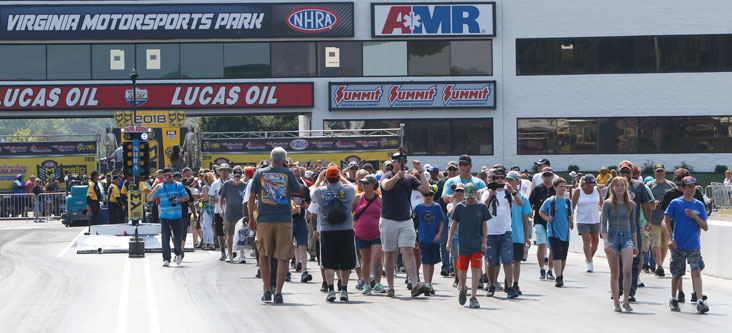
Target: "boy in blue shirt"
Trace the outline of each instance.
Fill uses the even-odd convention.
[[[666,210],[662,226],[668,240],[668,245],[671,252],[670,268],[672,275],[672,297],[669,303],[671,311],[680,312],[677,296],[679,283],[685,273],[687,260],[691,268],[691,272],[693,287],[696,295],[703,295],[701,273],[705,266],[700,251],[699,229],[708,231],[707,216],[706,211],[703,203],[693,197],[696,191],[696,179],[690,176],[686,176],[678,187],[683,193],[683,197],[672,200]],[[697,312],[701,314],[710,311],[708,306],[700,296],[697,300]]]
[[[520,206],[518,205],[512,205],[511,211],[512,223],[513,253],[513,289],[517,294],[521,295],[522,293],[519,287],[518,283],[520,275],[520,264],[524,257],[524,248],[530,246],[529,230],[530,226],[529,217],[532,211],[528,199],[518,190],[518,194],[524,204]],[[520,174],[516,171],[512,171],[508,173],[506,180],[514,188],[519,188],[521,180]]]
[[[446,221],[444,214],[440,206],[432,202],[435,194],[434,190],[430,188],[429,192],[423,194],[424,203],[418,204],[415,208],[414,212],[418,219],[418,232],[425,283],[428,289],[430,294],[434,295],[435,291],[431,283],[434,271],[434,265],[441,262],[440,249],[440,235],[442,234]]]
[[[559,177],[553,183],[556,195],[545,201],[542,205],[539,213],[548,223],[547,227],[548,237],[552,251],[552,255],[554,263],[554,268],[556,272],[555,287],[561,287],[564,285],[563,280],[563,272],[565,267],[569,245],[569,231],[573,229],[571,204],[569,199],[565,197],[566,191],[566,182],[563,178]]]

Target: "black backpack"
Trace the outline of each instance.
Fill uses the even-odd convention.
[[[343,203],[340,197],[343,196],[343,192],[339,190],[332,198],[324,207],[327,220],[329,225],[336,225],[344,223],[348,219],[348,214],[346,208]],[[329,191],[331,195],[334,193]]]

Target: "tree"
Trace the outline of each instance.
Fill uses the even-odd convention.
[[[240,116],[236,117],[201,117],[199,121],[199,126],[200,132],[246,132],[269,131],[297,131],[299,128],[297,116]]]

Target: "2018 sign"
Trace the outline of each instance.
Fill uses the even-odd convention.
[[[437,36],[459,36],[494,37],[496,28],[495,17],[495,2],[471,3],[454,3],[421,3],[389,4],[372,4],[372,37],[414,37]]]

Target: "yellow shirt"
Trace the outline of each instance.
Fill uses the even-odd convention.
[[[97,195],[94,189],[95,186],[98,186],[96,182],[94,182],[90,181],[88,186],[87,197],[94,201],[98,201],[100,200]]]
[[[608,182],[611,177],[611,174],[609,173],[605,173],[607,174],[598,174],[596,178],[597,183],[600,188],[605,188],[603,187],[607,186]]]
[[[147,184],[145,182],[141,181],[140,181],[138,185],[138,190],[141,191],[148,192]],[[128,193],[128,187],[126,182],[121,189],[121,194],[123,195],[127,195]]]
[[[112,183],[109,187],[109,202],[115,203],[119,203],[120,191],[116,184]]]

